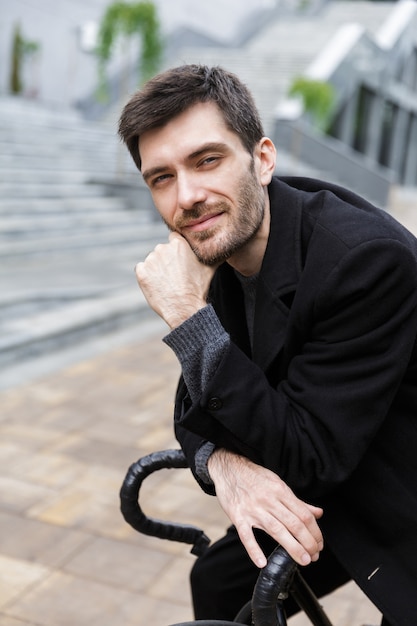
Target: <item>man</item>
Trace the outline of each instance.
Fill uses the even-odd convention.
[[[303,575],[319,596],[353,578],[383,613],[385,626],[412,626],[417,616],[417,346],[417,240],[389,216],[347,190],[312,179],[275,177],[275,146],[265,135],[250,92],[235,76],[219,68],[186,65],[158,75],[130,99],[121,116],[120,133],[151,192],[156,207],[171,231],[168,243],[160,244],[136,269],[137,278],[150,306],[165,320],[171,330],[164,340],[175,352],[183,368],[175,408],[175,431],[197,481],[207,493],[216,494],[233,525],[225,536],[197,561],[191,576],[195,612],[197,619],[231,619],[250,596],[259,568],[265,565],[265,556],[279,541],[303,568]]]

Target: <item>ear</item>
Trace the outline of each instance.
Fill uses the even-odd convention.
[[[276,162],[276,150],[272,140],[267,137],[263,137],[258,144],[256,151],[259,161],[260,170],[259,168],[260,181],[263,186],[267,186],[271,181],[271,179],[275,170]]]

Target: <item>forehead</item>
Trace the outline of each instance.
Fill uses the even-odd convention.
[[[142,134],[139,140],[139,148],[142,164],[142,171],[148,167],[152,167],[160,163],[170,162],[174,159],[185,158],[199,149],[203,144],[214,143],[223,143],[234,149],[243,149],[243,145],[238,135],[229,129],[219,108],[214,102],[195,104],[184,112],[175,117],[162,127],[149,130]]]

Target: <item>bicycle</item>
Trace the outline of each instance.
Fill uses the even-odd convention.
[[[252,600],[243,606],[233,621],[215,620],[201,620],[178,623],[170,626],[287,626],[284,604],[285,600],[290,594],[307,616],[313,626],[333,626],[313,592],[304,580],[296,563],[282,547],[278,546],[269,557],[267,564],[260,572],[253,593]],[[158,538],[184,543],[192,545],[191,553],[197,556],[202,555],[211,541],[200,528],[191,525],[159,520],[147,516],[139,504],[139,494],[143,481],[151,474],[162,469],[188,468],[186,459],[182,451],[174,449],[154,452],[141,458],[129,467],[120,491],[120,508],[125,521],[140,533]]]

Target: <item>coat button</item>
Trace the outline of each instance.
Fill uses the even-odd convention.
[[[222,408],[223,404],[220,398],[214,397],[213,397],[209,399],[208,404],[208,409],[212,411],[216,411]]]

